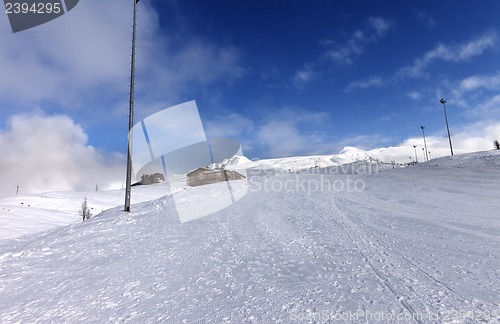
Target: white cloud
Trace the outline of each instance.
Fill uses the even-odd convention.
[[[171,73],[174,69],[178,71],[176,77],[176,81],[194,81],[204,85],[211,83],[224,76],[231,77],[238,77],[242,70],[237,67],[239,52],[236,47],[224,47],[220,48],[209,42],[197,39],[190,42],[183,48],[172,56],[170,65]]]
[[[376,43],[381,39],[394,27],[394,23],[390,20],[382,17],[371,17],[367,19],[366,25],[363,29],[354,31],[344,44],[338,44],[331,40],[323,40],[320,44],[328,48],[323,54],[323,58],[333,62],[336,66],[347,66],[353,64],[355,58],[363,54],[367,46],[371,44]],[[373,76],[366,79],[352,82],[345,88],[346,93],[359,89],[363,89],[376,86],[377,88],[385,85],[384,80],[377,76]]]
[[[393,27],[393,23],[390,21],[384,18],[380,17],[370,17],[368,20],[368,26],[376,32],[376,35],[377,39],[375,41],[382,37],[384,37],[387,32]]]
[[[427,69],[433,62],[437,61],[452,62],[454,63],[466,61],[485,52],[487,50],[495,47],[497,43],[497,36],[495,32],[489,32],[467,42],[456,44],[439,44],[433,49],[427,52],[421,57],[416,59],[411,65],[401,68],[397,73],[398,76],[418,77],[425,75]]]
[[[467,42],[451,45],[440,44],[426,53],[421,57],[414,60],[413,64],[402,68],[397,71],[390,77],[384,80],[377,76],[373,76],[366,79],[351,82],[344,90],[348,92],[358,89],[365,89],[371,87],[378,87],[396,83],[401,77],[419,77],[426,76],[426,71],[429,66],[436,61],[440,61],[456,63],[466,61],[473,57],[481,55],[486,51],[495,47],[497,43],[497,36],[495,32],[490,32]],[[494,75],[492,76],[473,76],[463,80],[459,86],[459,90],[468,91],[480,88],[493,89],[498,89],[500,86],[500,75]],[[411,91],[406,95],[416,101],[421,100],[422,94],[416,91]]]
[[[257,134],[258,139],[261,143],[265,143],[268,149],[268,153],[270,157],[281,157],[294,155],[303,153],[304,149],[310,144],[313,139],[309,136],[301,133],[295,124],[289,121],[272,120],[261,127]]]
[[[432,28],[435,27],[436,23],[435,21],[430,14],[421,10],[413,9],[413,12],[417,19],[425,24],[428,28]]]
[[[309,64],[305,64],[304,68],[296,72],[294,76],[293,81],[295,86],[300,89],[302,88],[307,84],[318,78],[319,74],[319,73],[315,71],[315,65],[310,63]]]
[[[320,76],[318,70],[321,64],[333,62],[337,67],[344,67],[353,64],[355,58],[363,54],[367,46],[376,43],[385,36],[393,28],[394,24],[391,20],[381,17],[369,17],[362,29],[354,30],[344,42],[339,43],[330,39],[324,39],[320,41],[320,45],[324,47],[325,49],[316,62],[309,62],[304,64],[304,67],[296,71],[292,78],[293,85],[300,89]],[[356,87],[356,85],[351,86]]]
[[[452,106],[461,108],[461,116],[474,120],[483,120],[487,121],[491,120],[500,113],[500,71],[495,74],[472,75],[460,80],[451,81],[447,81],[445,85],[447,89],[439,91],[441,93],[449,93],[449,98],[446,98]]]
[[[338,46],[334,49],[328,51],[323,55],[332,61],[337,65],[341,66],[350,65],[352,64],[355,57],[360,55],[364,52],[364,48],[361,44],[357,42],[355,38],[347,42],[346,44]]]
[[[498,116],[500,113],[500,93],[487,99],[484,99],[471,108],[468,108],[466,115],[470,117],[477,117],[484,120],[495,119],[495,116]]]
[[[219,115],[215,118],[206,122],[206,130],[208,138],[217,137],[238,137],[242,134],[248,133],[254,130],[254,122],[250,119],[240,114],[236,113],[230,113],[226,115]]]
[[[356,135],[340,139],[332,140],[331,133],[335,130],[331,127],[327,133],[317,129],[324,129],[325,123],[331,123],[329,114],[325,112],[312,112],[298,108],[284,108],[278,109],[268,108],[269,113],[263,116],[259,122],[254,122],[239,114],[231,114],[217,118],[208,123],[207,131],[212,136],[224,136],[228,134],[241,141],[246,152],[252,151],[255,146],[259,148],[259,154],[266,158],[302,155],[334,154],[346,146],[352,146],[367,150],[377,158],[387,162],[394,160],[398,162],[405,163],[415,158],[413,145],[418,145],[417,152],[419,161],[423,161],[423,137],[419,136],[409,138],[394,146],[387,146],[395,141],[387,135],[373,134]],[[458,154],[493,149],[493,140],[500,139],[500,123],[485,119],[467,126],[450,128],[454,152]],[[433,158],[449,155],[450,151],[446,129],[444,128],[431,134],[426,128],[427,149]],[[500,94],[490,99],[486,105],[490,108],[496,103],[500,108]],[[395,115],[391,114],[381,118],[380,122],[389,120]]]
[[[422,136],[411,137],[394,146],[386,146],[394,140],[387,136],[375,134],[367,135],[358,135],[334,141],[329,140],[326,134],[303,131],[303,125],[299,125],[302,116],[301,112],[296,112],[297,118],[288,119],[281,114],[257,127],[257,140],[260,145],[268,149],[266,157],[282,157],[298,155],[334,154],[347,146],[351,146],[367,150],[376,158],[386,162],[395,161],[399,163],[406,163],[415,160],[415,150],[413,145],[417,145],[417,157],[420,162],[424,161],[425,148]],[[460,128],[450,128],[454,154],[459,154],[493,149],[493,141],[500,138],[500,123],[494,122],[482,121]],[[432,159],[450,155],[450,149],[446,129],[442,129],[438,132],[426,134],[427,149]],[[319,123],[319,119],[326,119],[321,115],[315,116],[308,122],[310,126]]]
[[[496,122],[477,122],[455,131],[451,128],[451,135],[454,154],[459,154],[480,151],[484,151],[493,149],[493,141],[500,138],[500,123]],[[415,151],[413,145],[417,145],[417,157],[420,162],[424,161],[424,151],[425,153],[423,138],[419,136],[407,139],[398,145],[391,147],[376,148],[369,151],[374,157],[386,162],[393,160],[399,163],[406,163],[415,160]],[[450,155],[450,150],[448,138],[446,134],[446,130],[443,130],[444,136],[440,135],[436,133],[426,136],[427,148],[430,153],[432,159]]]
[[[104,2],[90,1],[81,1],[72,11],[57,19],[29,31],[13,34],[4,32],[0,48],[0,69],[2,73],[0,80],[0,99],[16,103],[16,107],[2,107],[13,110],[46,100],[57,104],[68,113],[79,108],[80,112],[105,109],[126,101],[130,74],[131,19],[132,5],[119,0],[108,0]],[[186,39],[180,47],[174,47],[172,41],[160,32],[158,15],[147,1],[140,1],[138,11],[138,17],[136,89],[139,100],[164,101],[177,101],[196,85],[205,85],[218,81],[228,81],[241,75],[242,70],[238,66],[239,50],[230,46],[219,46],[205,39]],[[4,18],[0,23],[0,29],[9,30],[8,21]]]
[[[21,114],[12,116],[8,121],[7,128],[0,131],[0,151],[2,155],[0,162],[0,181],[2,185],[0,189],[0,195],[15,195],[16,186],[20,186],[20,192],[24,194],[41,192],[74,190],[91,191],[97,183],[101,189],[109,189],[111,184],[124,183],[125,166],[123,156],[116,154],[103,154],[87,144],[88,139],[83,129],[70,118],[63,115],[48,116],[39,112],[29,115]]]
[[[392,21],[382,17],[371,17],[367,20],[366,27],[361,30],[355,30],[344,43],[339,44],[331,40],[323,40],[322,44],[328,48],[322,56],[339,66],[351,65],[356,57],[364,53],[366,48],[369,44],[376,43],[387,34],[387,33],[394,25]]]
[[[390,113],[385,115],[378,119],[378,121],[383,122],[387,122],[391,120],[395,117],[397,116],[397,114],[393,112]]]
[[[270,157],[282,157],[296,155],[322,154],[331,153],[336,146],[326,139],[327,134],[316,131],[317,127],[328,121],[329,115],[323,112],[311,112],[300,109],[285,108],[277,110],[265,117],[262,123],[257,127],[256,136],[254,140],[261,147],[265,149],[265,156]]]
[[[347,146],[354,147],[362,149],[368,149],[374,147],[379,147],[385,144],[390,143],[391,139],[389,137],[376,134],[371,135],[358,135],[345,138],[337,142],[337,145],[342,148]]]
[[[422,93],[421,93],[417,91],[412,91],[406,94],[409,98],[410,98],[416,101],[421,100],[422,96],[423,96]]]
[[[264,157],[282,157],[296,155],[325,154],[334,152],[338,147],[327,138],[329,134],[318,130],[323,128],[330,119],[329,113],[323,112],[312,112],[299,108],[294,107],[276,108],[267,107],[266,112],[262,114],[258,120],[252,120],[240,114],[232,113],[219,115],[205,123],[208,138],[219,137],[224,137],[236,139],[240,142],[245,153],[252,153]],[[258,151],[254,151],[257,147]]]
[[[366,79],[352,82],[346,87],[345,92],[349,92],[353,91],[357,89],[364,89],[372,87],[381,87],[385,85],[385,83],[380,77],[376,76],[373,76]]]
[[[459,83],[459,89],[465,91],[471,91],[476,90],[482,88],[492,90],[500,90],[500,72],[495,75],[488,75],[490,76],[479,75],[471,76],[464,79]]]
[[[0,52],[0,68],[9,76],[0,78],[0,94],[33,101],[47,99],[68,104],[78,98],[93,95],[89,90],[99,85],[116,90],[118,85],[127,81],[130,53],[125,52],[130,46],[130,31],[125,26],[130,26],[130,7],[119,4],[118,0],[111,0],[99,5],[98,11],[95,2],[81,2],[75,9],[58,19],[29,31],[13,34],[4,34],[5,41]]]

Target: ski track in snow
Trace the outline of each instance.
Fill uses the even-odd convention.
[[[395,317],[365,317],[386,314],[403,316],[407,319],[399,322],[428,323],[499,323],[499,314],[490,318],[476,315],[500,310],[500,220],[498,215],[500,190],[500,162],[491,166],[439,167],[413,167],[368,175],[327,175],[328,180],[362,179],[366,185],[365,191],[266,192],[250,186],[249,193],[237,203],[222,211],[204,218],[181,224],[168,197],[134,205],[131,214],[123,213],[118,207],[104,212],[91,220],[32,235],[0,241],[0,323],[20,322],[241,323],[319,323],[336,322],[335,317],[364,311],[365,315],[349,320],[354,323],[397,323]],[[301,181],[310,175],[267,175],[262,181]],[[475,318],[452,316],[454,310],[476,314]]]

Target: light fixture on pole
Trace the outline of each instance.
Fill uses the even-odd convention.
[[[429,158],[427,154],[427,150],[426,141],[424,129],[426,127],[422,125],[419,127],[421,127],[423,135],[424,143],[424,144],[426,155],[425,157],[427,162],[429,160]]]
[[[448,135],[450,148],[451,154],[453,157],[453,151],[451,139],[448,123],[446,110],[445,105],[446,101],[443,97],[442,99],[441,97],[440,102],[443,105],[445,118]]]
[[[424,161],[428,161],[426,159],[426,152],[424,148],[422,148],[423,156]]]
[[[418,163],[418,159],[416,149],[417,146],[415,145],[413,145],[415,152],[415,162]]]
[[[429,156],[429,160],[433,158],[431,158],[431,153],[432,152],[428,151]]]
[[[134,100],[135,66],[136,28],[137,8],[137,4],[140,0],[134,0],[133,15],[133,22],[132,43],[131,66],[130,88],[129,107],[129,124],[128,139],[127,162],[126,187],[125,192],[125,197],[124,212],[130,212],[131,185],[132,171],[132,132],[133,124],[134,104]]]

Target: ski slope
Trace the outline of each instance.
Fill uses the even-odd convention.
[[[96,215],[103,211],[124,204],[124,194],[123,190],[110,190],[112,191],[86,192],[52,192],[28,195],[22,195],[0,199],[0,239],[14,238],[51,229],[55,227],[73,224],[82,220],[80,213],[82,203],[86,198],[92,215]],[[150,186],[146,187],[140,186],[134,188],[134,194],[132,198],[132,203],[137,203],[150,200],[164,196],[167,188],[160,186]]]
[[[131,214],[122,213],[121,207],[109,209],[89,220],[25,236],[0,240],[0,323],[20,322],[241,323],[324,323],[328,322],[379,323],[499,323],[500,316],[500,152],[490,151],[433,160],[416,166],[367,174],[324,168],[320,174],[269,172],[255,173],[248,179],[248,194],[230,207],[204,218],[180,224],[170,196],[134,204]],[[190,187],[176,193],[196,203],[197,195],[189,195]],[[160,186],[133,188],[157,193]],[[205,186],[206,194],[214,195],[213,186]]]

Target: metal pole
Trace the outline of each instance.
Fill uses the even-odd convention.
[[[427,150],[426,141],[424,129],[426,127],[422,125],[419,127],[421,127],[423,135],[424,143],[425,150],[426,154],[425,159],[426,157],[426,161],[429,161],[429,158],[427,154],[428,151]]]
[[[422,149],[423,153],[423,157],[424,161],[428,161],[426,159],[426,150],[425,152],[423,147]]]
[[[413,145],[415,151],[415,155],[416,163],[418,163],[418,159],[416,149],[417,146],[415,145]]]
[[[440,101],[443,105],[445,117],[446,124],[448,135],[450,148],[451,154],[452,157],[454,155],[453,152],[451,138],[448,124],[447,115],[445,107],[446,100],[443,98],[441,98]]]
[[[136,29],[137,7],[137,0],[133,0],[134,3],[133,16],[132,48],[131,63],[130,92],[129,105],[129,124],[128,139],[127,162],[127,169],[126,182],[125,199],[124,212],[130,212],[131,187],[132,169],[132,131],[133,125],[134,103],[134,82],[135,74],[134,76],[135,66],[135,49]]]

